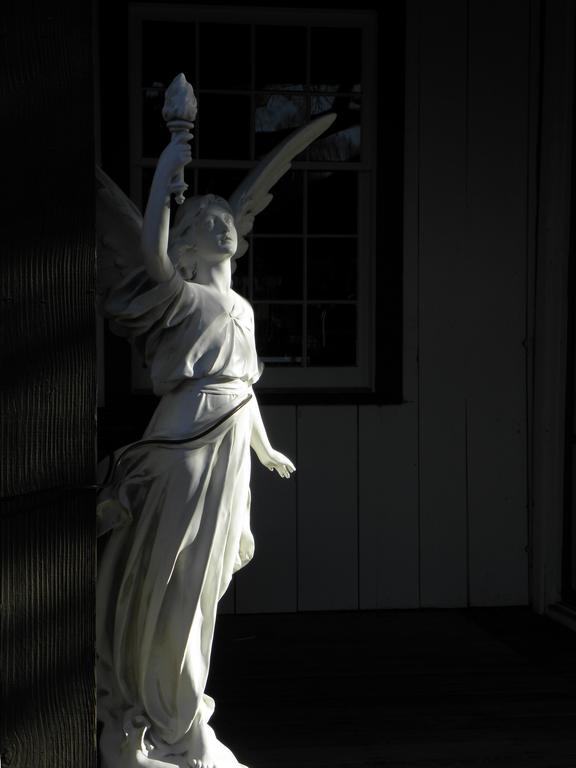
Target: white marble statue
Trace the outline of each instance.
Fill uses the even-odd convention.
[[[271,201],[270,188],[289,169],[291,160],[332,123],[333,115],[318,119],[289,137],[254,169],[229,201],[213,195],[182,200],[170,230],[170,195],[184,193],[182,170],[192,157],[188,142],[196,107],[189,87],[181,75],[176,85],[187,88],[182,115],[166,115],[173,136],[158,161],[144,218],[103,172],[98,171],[98,219],[101,304],[114,329],[140,346],[149,368],[154,391],[161,399],[142,440],[117,451],[104,466],[98,512],[101,531],[110,533],[99,567],[97,594],[97,674],[102,768],[235,768],[240,765],[231,751],[219,741],[208,723],[215,703],[205,692],[218,601],[226,590],[234,573],[251,559],[255,548],[249,522],[250,446],[264,465],[286,479],[294,470],[293,462],[270,445],[252,386],[261,373],[254,342],[254,316],[250,304],[231,287],[233,260],[245,252],[255,215]]]

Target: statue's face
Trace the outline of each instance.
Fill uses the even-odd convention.
[[[231,258],[237,250],[238,238],[233,217],[228,210],[216,204],[210,204],[202,213],[194,228],[194,237],[196,256],[211,263],[217,263],[223,260]]]

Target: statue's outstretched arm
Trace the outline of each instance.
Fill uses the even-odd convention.
[[[288,478],[295,471],[295,467],[291,460],[278,451],[272,448],[266,432],[255,393],[252,391],[252,398],[249,406],[252,412],[252,421],[251,446],[262,464],[271,470],[276,470],[281,477]]]
[[[178,185],[178,177],[182,169],[191,159],[191,150],[186,142],[191,138],[190,134],[184,132],[179,134],[173,134],[173,138],[160,156],[153,179],[143,221],[141,245],[146,269],[153,280],[160,282],[170,279],[174,273],[174,267],[168,255],[168,245],[170,221],[170,195]]]

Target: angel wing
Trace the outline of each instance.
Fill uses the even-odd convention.
[[[130,272],[143,266],[140,247],[143,218],[138,208],[102,169],[96,165],[96,225],[98,248],[98,272],[97,287],[98,303],[102,304],[111,288]],[[229,202],[233,211],[239,238],[238,248],[234,260],[246,253],[248,243],[245,237],[252,229],[255,216],[269,204],[273,197],[269,190],[290,168],[292,160],[328,128],[336,118],[336,114],[328,114],[317,119],[292,133],[263,159],[248,175],[232,195]]]
[[[299,154],[331,125],[336,118],[336,114],[329,114],[316,119],[305,126],[296,130],[269,153],[260,162],[247,176],[228,200],[233,212],[238,236],[238,247],[233,260],[242,256],[248,248],[246,237],[252,229],[256,215],[266,208],[274,197],[269,190],[291,167],[293,158]]]
[[[143,217],[138,208],[104,171],[96,165],[96,228],[98,251],[97,297],[99,305],[104,301],[110,289],[127,274],[143,264],[140,252],[140,245]]]

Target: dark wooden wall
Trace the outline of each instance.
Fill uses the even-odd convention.
[[[2,360],[1,445],[1,534],[0,555],[2,612],[1,645],[2,734],[0,753],[1,768],[88,768],[95,764],[94,725],[94,532],[93,472],[95,459],[95,356],[93,290],[95,262],[93,227],[93,131],[92,24],[90,4],[63,0],[54,3],[32,2],[4,4],[0,26],[2,132],[0,288],[2,300],[1,343]]]

